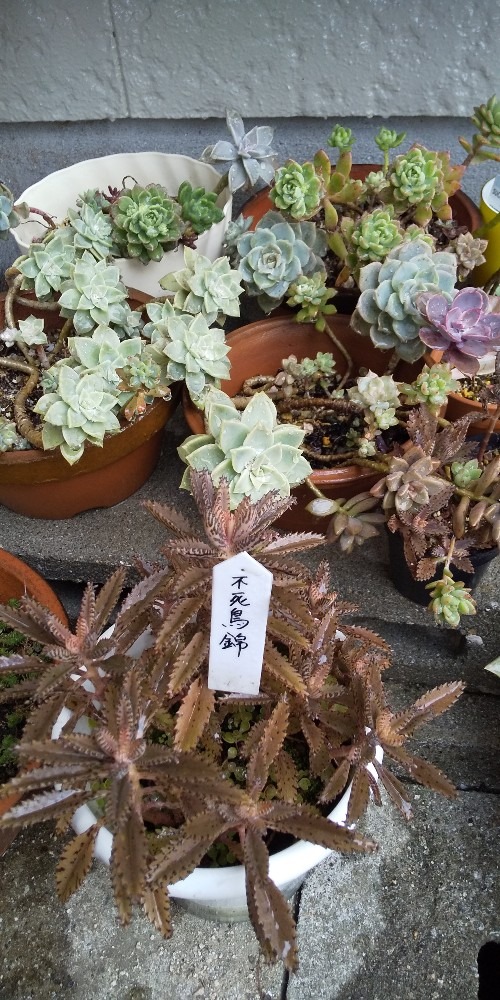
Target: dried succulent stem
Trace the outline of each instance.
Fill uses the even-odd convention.
[[[228,181],[229,175],[227,171],[225,174],[223,174],[217,184],[213,190],[212,194],[220,195],[225,189],[228,185]]]
[[[387,367],[384,374],[387,375],[391,375],[395,372],[398,365],[401,359],[397,351],[398,350],[393,350],[389,359]]]
[[[14,360],[14,359],[0,357],[0,367],[6,369],[20,372],[24,374],[31,375],[34,370],[33,366],[27,364],[23,362]]]
[[[312,481],[310,477],[307,477],[305,481],[304,481],[307,486],[316,497],[323,499],[325,499],[325,495]]]
[[[497,420],[500,416],[500,404],[498,404],[491,416],[483,437],[477,458],[480,465],[483,462],[484,456],[491,436],[494,430]]]
[[[355,414],[362,414],[364,411],[364,407],[351,400],[339,399],[329,399],[321,397],[308,397],[302,400],[297,397],[289,396],[284,399],[277,402],[276,409],[281,412],[291,409],[296,412],[306,412],[310,409],[315,410],[322,409]],[[277,398],[273,397],[273,403]]]
[[[51,356],[52,359],[59,354],[61,350],[64,345],[66,339],[70,332],[72,328],[72,318],[68,318],[65,322],[59,333],[58,338],[54,346]]]
[[[346,361],[347,363],[347,368],[337,388],[340,389],[345,385],[351,374],[353,367],[352,359],[346,348],[336,336],[327,321],[325,327],[325,331],[332,342],[340,352]]]
[[[5,317],[7,324],[10,328],[15,328],[16,324],[14,315],[13,308],[17,293],[23,280],[23,275],[18,273],[17,273],[14,279],[10,285],[6,294],[5,303]]]
[[[452,537],[444,565],[444,570],[448,570],[450,565],[454,550],[456,541],[456,537]]]
[[[29,208],[30,214],[38,215],[42,217],[49,227],[51,229],[56,229],[57,225],[52,217],[42,210],[31,206]]]
[[[325,455],[309,447],[302,447],[302,451],[305,457],[316,459],[321,458],[322,464],[326,466],[339,465],[344,465],[347,460],[351,461],[353,457],[357,455],[356,451],[343,452],[340,454],[333,454]],[[323,493],[318,495],[323,496]]]
[[[20,389],[15,398],[13,406],[14,416],[19,433],[34,447],[39,449],[43,449],[42,435],[41,431],[35,428],[26,411],[26,402],[29,396],[36,386],[38,382],[39,373],[37,369],[32,369],[31,374],[24,386]]]
[[[469,508],[471,500],[471,497],[467,495],[462,495],[460,502],[454,510],[452,516],[454,537],[459,538],[463,538],[466,530],[466,518]]]
[[[37,310],[52,311],[58,311],[59,307],[58,302],[50,301],[43,301],[30,299],[16,294],[15,299],[16,304],[24,306],[32,309],[36,307]]]

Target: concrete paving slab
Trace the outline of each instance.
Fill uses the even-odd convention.
[[[287,1000],[472,1000],[478,995],[477,954],[484,941],[500,939],[500,888],[498,876],[498,797],[464,792],[457,801],[450,802],[421,789],[415,795],[415,820],[408,826],[393,810],[370,808],[366,828],[381,845],[375,855],[328,859],[309,876],[302,890],[299,923],[300,969],[288,983]]]
[[[0,862],[1,893],[0,898],[0,1000],[177,1000],[256,1000],[259,996],[258,980],[262,989],[262,1000],[280,1000],[283,975],[281,966],[269,967],[258,961],[258,946],[250,924],[225,925],[200,919],[174,906],[174,936],[166,943],[139,912],[128,928],[121,928],[116,918],[106,867],[97,862],[85,883],[64,907],[55,897],[54,869],[60,846],[48,829],[39,828],[20,835],[8,854]]]

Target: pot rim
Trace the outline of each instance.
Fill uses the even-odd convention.
[[[63,606],[50,584],[35,570],[22,559],[0,546],[0,571],[4,580],[6,575],[17,581],[24,593],[36,600],[59,618],[64,625],[68,626],[68,619]]]

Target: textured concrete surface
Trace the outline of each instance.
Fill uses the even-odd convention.
[[[116,918],[107,868],[95,862],[89,878],[64,907],[55,899],[54,870],[62,843],[55,840],[48,829],[40,828],[19,836],[9,853],[0,862],[1,893],[0,898],[0,1000],[177,1000],[256,1000],[259,981],[268,1000],[280,1000],[283,975],[280,968],[268,968],[258,961],[258,946],[249,924],[223,925],[196,918],[173,905],[174,936],[165,942],[138,911],[128,928],[121,928]]]
[[[499,939],[500,887],[498,877],[498,797],[467,792],[451,803],[420,789],[413,795],[415,815],[409,826],[385,804],[382,810],[371,808],[364,826],[381,846],[377,855],[327,860],[308,877],[301,893],[299,926],[300,969],[288,984],[287,1000],[473,1000],[477,995],[477,954],[484,941]],[[499,993],[483,994],[491,1000]]]
[[[411,5],[391,0],[319,0],[305,4],[299,0],[283,0],[273,5],[264,0],[198,0],[193,4],[153,0],[91,0],[78,4],[55,0],[43,5],[35,0],[4,0],[2,35],[10,40],[3,53],[0,83],[3,96],[2,120],[11,121],[110,119],[118,117],[192,118],[218,115],[229,100],[245,114],[282,116],[463,114],[496,90],[500,82],[496,45],[491,43],[500,33],[500,13],[494,0],[455,0],[451,17],[446,0],[415,0]]]

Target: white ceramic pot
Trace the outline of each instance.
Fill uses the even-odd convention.
[[[227,922],[248,921],[244,865],[214,868],[197,868],[188,876],[169,887],[169,894],[187,910],[200,917]],[[329,849],[305,841],[299,840],[292,845],[270,856],[269,875],[285,897],[290,898],[301,885],[309,872],[332,853]],[[113,837],[108,828],[101,828],[95,842],[94,857],[109,865]],[[87,804],[76,809],[72,819],[72,827],[77,834],[83,833],[96,822],[96,816]],[[345,823],[350,789],[350,785],[328,817],[332,821],[341,824]],[[53,733],[57,735],[72,713],[63,708]],[[376,759],[383,760],[383,751],[378,747]],[[75,731],[85,731],[81,723]],[[370,766],[371,773],[376,774],[374,768]]]
[[[69,208],[76,207],[76,198],[85,191],[96,188],[107,192],[108,186],[121,188],[124,178],[132,177],[141,185],[156,183],[166,188],[170,195],[176,195],[181,182],[187,181],[193,186],[202,186],[208,191],[213,191],[220,180],[220,174],[210,165],[183,155],[154,152],[136,152],[115,154],[82,161],[50,174],[25,190],[17,200],[44,211],[59,222],[64,218]],[[129,287],[138,289],[154,297],[165,294],[158,283],[164,275],[183,267],[183,254],[181,248],[166,253],[161,261],[144,265],[140,261],[122,258],[118,260],[123,282]],[[232,201],[228,187],[218,196],[217,203],[224,212],[224,218],[197,238],[196,247],[199,252],[213,260],[221,255],[224,236],[232,212]],[[31,214],[28,221],[11,231],[21,253],[26,253],[31,242],[46,233],[47,227],[40,216]]]
[[[200,917],[227,922],[248,921],[244,865],[214,868],[197,868],[188,876],[169,887],[169,894],[186,909]],[[290,846],[270,856],[269,875],[285,897],[290,898],[301,885],[308,873],[319,863],[328,857],[333,851],[300,839]],[[107,828],[102,827],[97,835],[94,848],[94,857],[109,865],[111,855],[113,836]],[[88,805],[83,805],[76,810],[71,821],[74,832],[81,834],[95,823],[97,817]],[[345,823],[351,786],[349,786],[335,807],[328,815],[328,819],[339,824]],[[52,731],[52,739],[57,739],[72,714],[70,710],[63,707]],[[137,656],[153,643],[147,631],[130,647],[129,654]],[[75,726],[75,732],[89,732],[87,719],[80,719]],[[380,746],[376,750],[377,760],[382,761],[384,752]],[[89,681],[83,685],[90,691],[95,690]],[[107,637],[112,634],[113,625],[102,636]],[[373,765],[368,766],[375,778],[376,772]]]

